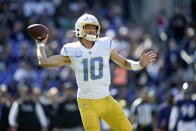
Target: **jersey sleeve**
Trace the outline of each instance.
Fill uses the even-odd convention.
[[[15,101],[11,107],[10,112],[8,117],[8,121],[11,127],[12,126],[16,126],[17,124],[16,120],[17,118],[18,112],[18,108],[19,106],[17,101]]]
[[[60,55],[65,56],[69,56],[68,51],[68,47],[67,46],[63,46],[63,48],[61,50]]]
[[[42,107],[40,103],[36,103],[36,112],[40,123],[43,127],[47,127],[48,125],[46,116]]]
[[[69,45],[71,44],[66,44],[66,46],[65,44],[61,50],[60,55],[65,56],[75,56],[75,52],[74,54],[75,50],[75,48],[71,46]]]
[[[100,40],[103,44],[104,48],[110,51],[111,51],[115,48],[115,44],[114,40],[111,39],[113,38],[105,37]]]
[[[174,105],[178,107],[179,106],[181,105],[183,97],[182,95],[177,95],[174,99]]]
[[[109,46],[110,44],[110,48],[111,52],[115,47],[115,44],[114,39],[113,41],[110,37],[110,42]]]
[[[132,104],[130,111],[131,115],[136,115],[137,113],[137,111],[136,111],[139,105],[141,104],[142,100],[141,98],[138,98],[135,100],[134,101]]]

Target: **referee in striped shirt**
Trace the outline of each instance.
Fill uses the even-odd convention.
[[[140,131],[152,131],[153,129],[153,123],[152,125],[154,118],[155,111],[154,113],[153,108],[151,101],[150,103],[148,92],[147,90],[143,90],[142,92],[142,96],[141,97],[136,99],[132,104],[130,111],[131,115],[130,118],[132,122],[132,123],[136,123],[134,124],[133,125],[133,131],[134,129],[135,127],[135,130]]]

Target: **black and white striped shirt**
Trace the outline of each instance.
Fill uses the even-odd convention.
[[[131,115],[135,115],[136,117],[136,121],[138,125],[150,125],[152,124],[153,108],[152,104],[149,102],[144,102],[141,98],[137,98],[139,99],[136,99],[133,103],[131,107]]]

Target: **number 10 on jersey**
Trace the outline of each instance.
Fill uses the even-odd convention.
[[[91,58],[89,62],[88,58],[84,59],[83,59],[81,63],[83,64],[83,73],[84,81],[88,81],[89,77],[88,79],[89,73],[90,73],[90,78],[93,80],[99,79],[103,77],[103,58],[101,57],[94,57],[96,58]],[[94,63],[98,62],[98,74],[95,73],[95,68],[96,70],[95,66],[96,64]],[[87,67],[90,67],[90,69],[89,68]],[[88,71],[90,70],[90,72]]]

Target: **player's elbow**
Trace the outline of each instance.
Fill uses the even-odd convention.
[[[43,63],[39,63],[39,66],[42,67],[47,67],[47,65]]]
[[[48,67],[47,61],[45,60],[39,60],[39,66],[44,67]]]
[[[122,68],[126,70],[130,70],[130,66],[127,61],[125,61],[122,66]]]

